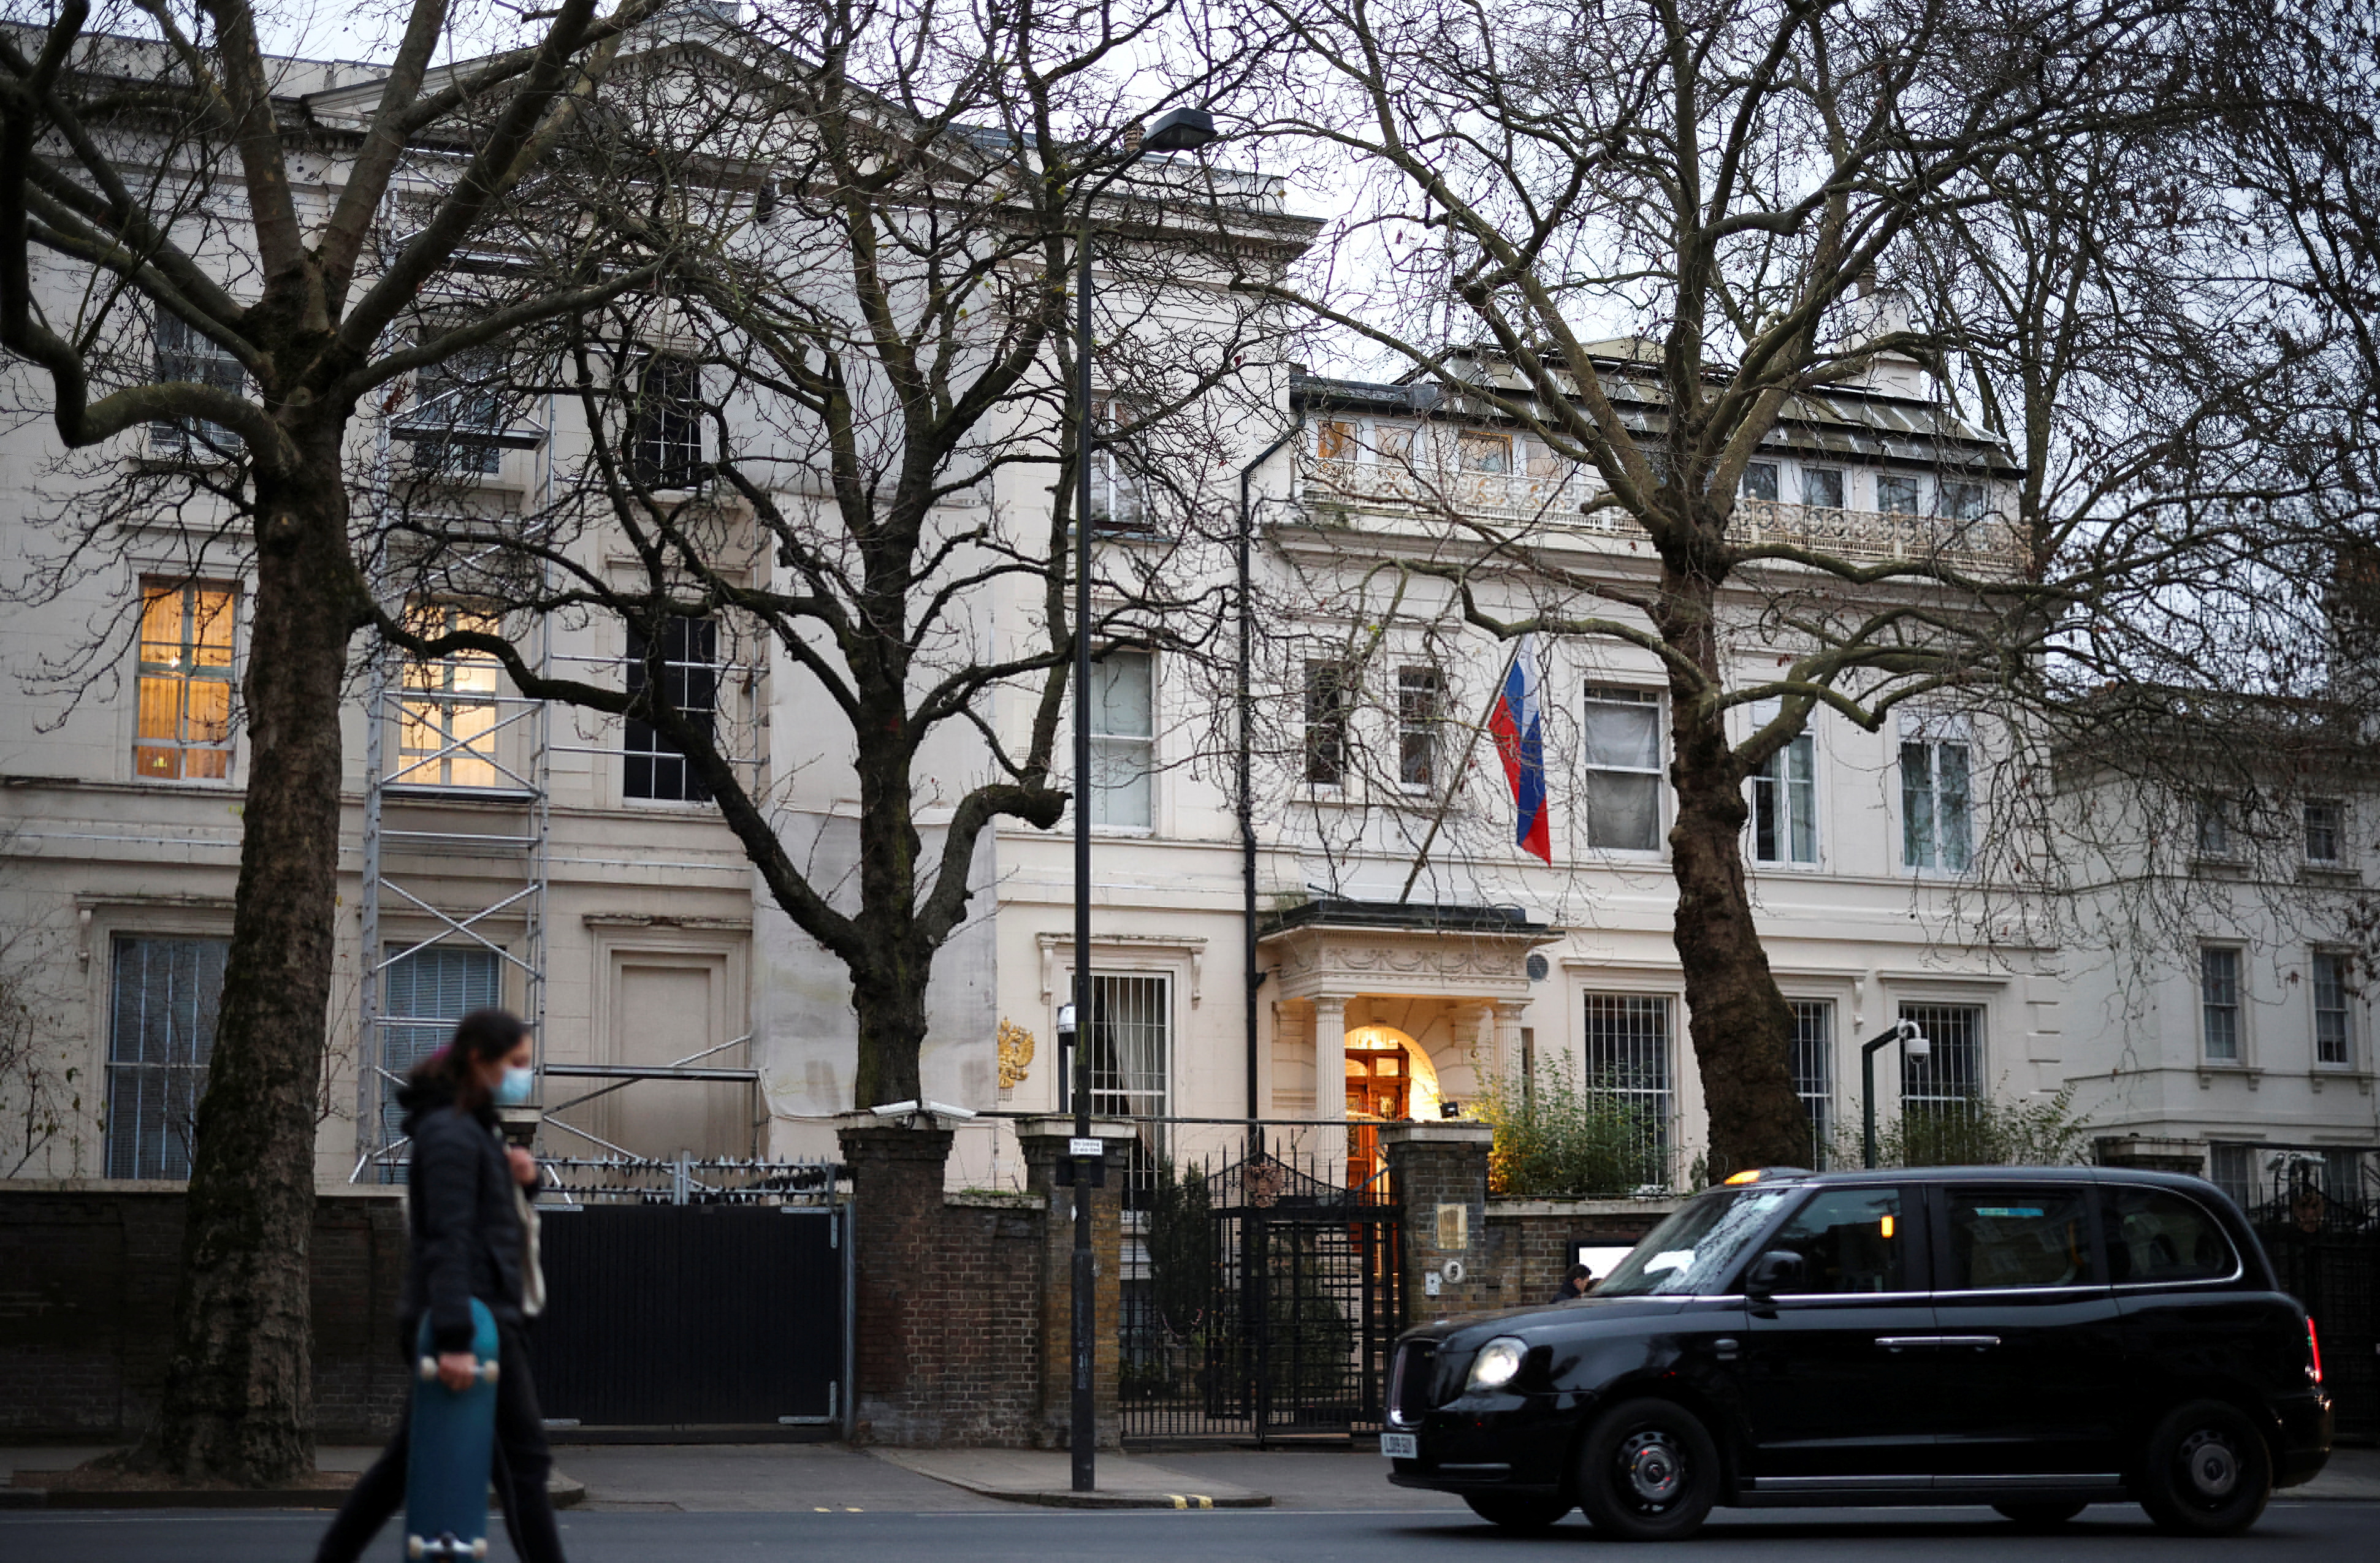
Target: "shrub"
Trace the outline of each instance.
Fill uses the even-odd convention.
[[[1914,1106],[1877,1125],[1877,1162],[1880,1167],[2078,1165],[2090,1161],[2092,1151],[2089,1117],[2072,1110],[2073,1086],[2070,1084],[2047,1100],[2010,1101],[1987,1096],[1956,1106]],[[1828,1166],[1856,1168],[1862,1163],[1861,1127],[1856,1121],[1838,1126],[1828,1146]]]
[[[1540,1070],[1525,1090],[1520,1081],[1490,1076],[1473,1098],[1472,1112],[1495,1130],[1489,1158],[1489,1191],[1505,1197],[1545,1198],[1625,1195],[1647,1185],[1664,1185],[1670,1181],[1659,1153],[1658,1127],[1629,1099],[1585,1086],[1575,1076],[1557,1066]]]

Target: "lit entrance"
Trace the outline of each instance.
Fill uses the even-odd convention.
[[[1434,1068],[1427,1051],[1405,1033],[1387,1025],[1365,1025],[1345,1032],[1345,1110],[1349,1124],[1346,1187],[1361,1190],[1383,1170],[1376,1125],[1439,1115],[1439,1094]]]

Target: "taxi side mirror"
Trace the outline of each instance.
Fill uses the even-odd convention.
[[[1771,1251],[1763,1254],[1753,1264],[1745,1278],[1744,1290],[1749,1300],[1766,1301],[1781,1292],[1788,1293],[1800,1290],[1803,1283],[1804,1265],[1801,1255],[1789,1251]]]

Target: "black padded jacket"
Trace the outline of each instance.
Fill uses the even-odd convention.
[[[404,1131],[412,1139],[408,1185],[409,1254],[400,1304],[402,1351],[411,1357],[424,1314],[431,1320],[433,1346],[440,1352],[470,1350],[473,1334],[469,1302],[474,1296],[486,1303],[499,1323],[517,1325],[522,1317],[524,1232],[514,1197],[515,1185],[492,1110],[466,1110],[443,1089],[408,1084],[399,1092]]]

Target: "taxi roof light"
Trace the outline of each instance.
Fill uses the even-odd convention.
[[[1723,1179],[1723,1186],[1740,1186],[1767,1181],[1773,1181],[1811,1176],[1809,1169],[1791,1167],[1767,1167],[1742,1169]]]

